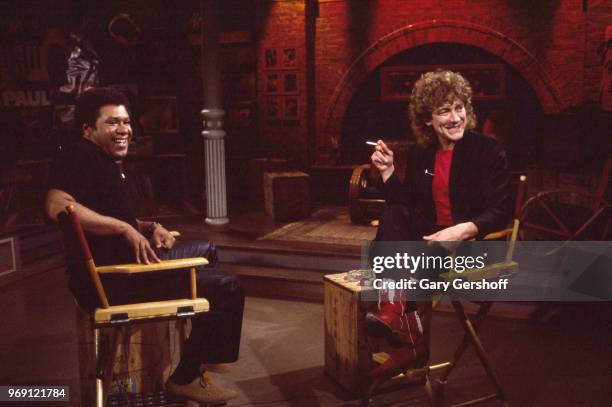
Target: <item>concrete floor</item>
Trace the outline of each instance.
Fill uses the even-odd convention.
[[[610,304],[579,304],[565,307],[551,322],[543,323],[491,318],[482,329],[481,336],[513,406],[608,406],[612,397],[612,324]],[[240,395],[231,406],[357,406],[358,401],[324,375],[323,304],[317,303],[247,297],[240,359],[229,373],[219,376],[219,380],[236,389]],[[72,299],[66,287],[66,279],[62,271],[51,271],[0,289],[0,307],[2,311],[0,345],[0,385],[25,384],[69,385],[75,390],[78,384],[77,340]],[[445,388],[446,402],[450,403],[463,401],[468,397],[490,392],[486,378],[481,370],[474,353],[470,349]],[[433,327],[432,361],[439,361],[451,354],[460,335],[460,327],[452,314],[435,313]],[[423,390],[417,387],[377,397],[374,405],[426,405]],[[485,405],[499,405],[499,402],[491,401]]]

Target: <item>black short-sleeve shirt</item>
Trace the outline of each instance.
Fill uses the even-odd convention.
[[[51,163],[48,185],[49,189],[60,189],[73,196],[77,202],[102,215],[113,217],[125,221],[136,228],[137,224],[135,216],[128,200],[125,177],[115,160],[90,140],[83,139],[75,143],[64,147]],[[129,249],[123,238],[117,235],[111,235],[103,236],[87,234],[87,238],[96,264],[102,265],[134,260],[130,255]]]

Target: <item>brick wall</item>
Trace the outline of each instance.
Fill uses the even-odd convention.
[[[258,60],[258,84],[259,128],[261,155],[274,158],[288,158],[304,165],[306,147],[306,100],[305,19],[305,5],[303,1],[287,0],[289,1],[269,1],[261,3],[259,10],[259,38],[257,46]],[[289,59],[292,52],[296,59]]]

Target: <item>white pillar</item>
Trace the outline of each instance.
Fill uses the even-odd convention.
[[[225,162],[224,139],[226,134],[223,128],[223,118],[226,112],[221,109],[205,109],[201,111],[203,118],[203,128],[202,135],[204,136],[205,158],[206,206],[207,210],[205,223],[209,225],[222,227],[230,222],[227,216],[227,204],[226,181]]]

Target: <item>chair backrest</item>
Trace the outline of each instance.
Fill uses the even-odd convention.
[[[527,175],[519,175],[519,182],[515,199],[515,203],[514,218],[516,220],[520,219],[521,209],[525,199],[526,188],[527,184]]]
[[[501,231],[491,233],[485,236],[483,240],[491,240],[498,239],[504,237],[508,240],[516,240],[516,236],[518,232],[519,222],[522,207],[525,196],[526,191],[527,177],[524,175],[520,175],[515,198],[515,204],[513,218],[508,228]],[[509,231],[512,230],[512,233]]]
[[[71,259],[82,261],[87,268],[90,277],[95,287],[101,304],[103,308],[109,308],[109,303],[108,298],[101,282],[99,274],[97,270],[84,232],[78,216],[73,205],[66,206],[66,212],[60,215],[60,225],[64,240],[64,245]]]
[[[495,264],[495,266],[511,265],[514,267],[513,257],[520,224],[519,217],[525,195],[527,179],[526,175],[519,175],[519,183],[517,187],[515,202],[514,217],[509,227],[503,230],[486,235],[483,240],[495,240],[506,239],[507,243],[506,254],[503,262]]]
[[[508,250],[506,256],[506,262],[510,262],[513,258],[514,251],[520,225],[520,215],[522,206],[525,198],[527,183],[527,175],[520,175],[517,190],[515,201],[515,205],[514,218],[512,222],[512,232],[508,238],[509,244]]]

